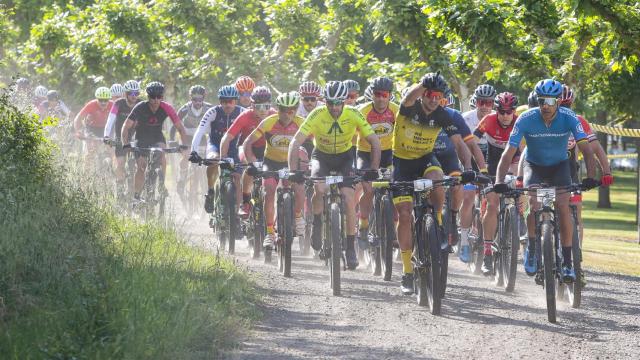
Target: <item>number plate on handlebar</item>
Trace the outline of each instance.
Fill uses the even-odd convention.
[[[556,189],[554,188],[541,188],[536,190],[536,194],[538,202],[548,203],[551,202],[555,201],[556,195]]]
[[[417,179],[416,181],[415,179],[413,183],[414,187],[414,191],[423,191],[429,189],[433,187],[433,181],[429,179]]]
[[[343,176],[327,176],[325,179],[325,183],[328,185],[334,184],[338,184],[343,182]]]
[[[279,170],[278,171],[278,178],[284,180],[289,178],[289,170],[288,168],[284,168]]]

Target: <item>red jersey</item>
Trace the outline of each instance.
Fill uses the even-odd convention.
[[[504,128],[499,122],[497,113],[493,113],[484,117],[479,123],[474,131],[474,135],[481,139],[484,134],[487,135],[486,139],[489,144],[500,149],[505,149],[508,143],[511,132],[518,116],[514,114],[514,118],[510,125]]]
[[[261,121],[256,115],[254,110],[249,109],[242,112],[235,120],[228,129],[227,132],[237,138],[239,138],[237,144],[241,145],[248,136],[257,128]],[[265,147],[265,140],[263,136],[252,145],[255,148]],[[277,112],[273,109],[269,109],[268,116],[272,115]]]
[[[97,99],[88,102],[80,111],[78,116],[85,119],[84,122],[85,126],[90,127],[104,128],[107,122],[107,119],[114,101],[109,100],[107,104],[104,109],[101,108]]]

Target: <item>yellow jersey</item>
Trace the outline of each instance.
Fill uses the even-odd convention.
[[[296,114],[294,118],[288,125],[284,126],[279,120],[279,114],[275,114],[267,117],[260,123],[253,134],[254,140],[264,137],[266,142],[265,148],[264,157],[277,162],[287,162],[289,144],[299,129],[304,120],[304,119]]]
[[[369,102],[361,105],[359,108],[360,111],[371,126],[374,132],[378,137],[380,141],[382,151],[392,149],[392,138],[394,125],[399,108],[396,104],[390,102],[387,108],[381,113],[375,110],[373,106],[373,102]],[[371,147],[368,141],[359,134],[358,137],[358,151],[371,152]]]
[[[364,138],[375,133],[367,122],[362,114],[354,107],[345,105],[342,113],[337,120],[333,118],[326,106],[322,106],[315,109],[310,113],[302,124],[299,131],[306,136],[313,135],[313,140],[315,148],[319,151],[328,154],[336,154],[343,153],[350,150],[353,146],[352,141],[353,137],[358,133]]]

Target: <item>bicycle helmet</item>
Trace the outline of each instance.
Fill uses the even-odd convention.
[[[109,88],[105,87],[100,87],[96,89],[95,94],[94,94],[96,99],[101,100],[110,100],[112,96],[111,97],[111,92]]]
[[[163,84],[159,82],[155,81],[154,81],[146,85],[145,89],[148,96],[150,97],[154,97],[163,96],[165,88]]]
[[[535,91],[538,97],[553,97],[557,98],[562,94],[563,88],[562,84],[560,82],[553,79],[545,79],[538,82],[535,87]]]
[[[48,90],[44,86],[38,85],[34,90],[34,95],[37,97],[41,98],[45,98],[47,95]]]
[[[238,92],[252,92],[256,85],[252,78],[251,78],[247,76],[240,76],[235,82],[235,88],[236,88]]]
[[[120,84],[118,83],[116,83],[112,85],[110,89],[112,96],[116,96],[119,97],[123,96],[123,95],[125,91],[124,87]]]
[[[218,91],[218,98],[221,99],[238,99],[239,95],[238,91],[235,86],[231,85],[226,85],[221,87]]]
[[[281,107],[297,107],[300,101],[300,95],[299,93],[295,91],[290,91],[292,92],[281,93],[276,99],[276,105],[280,106]]]
[[[48,101],[59,101],[59,95],[58,91],[54,90],[49,90],[46,96]]]
[[[316,82],[312,81],[304,81],[299,87],[299,92],[301,96],[312,96],[319,97],[322,91],[322,89]]]
[[[481,84],[475,89],[474,94],[477,98],[495,98],[495,97],[497,93],[495,89],[492,85],[486,84]]]
[[[190,86],[189,92],[190,96],[197,95],[205,96],[206,92],[206,90],[204,86],[200,85],[195,85],[191,87]]]
[[[140,91],[140,85],[138,81],[134,80],[129,80],[124,83],[124,88],[126,92],[136,91]]]
[[[531,108],[538,107],[539,103],[538,105],[537,95],[535,91],[531,91],[529,95],[527,100],[528,102],[528,107]]]
[[[365,90],[363,95],[366,101],[372,101],[373,99],[373,90],[372,85],[369,85]]]
[[[421,83],[427,90],[432,90],[439,91],[443,93],[449,88],[443,76],[442,76],[439,71],[435,73],[428,73],[422,78]]]
[[[562,93],[560,97],[560,105],[563,106],[569,107],[573,104],[575,97],[574,93],[573,92],[569,86],[565,85],[563,85],[563,89]]]
[[[348,89],[344,83],[340,81],[329,81],[325,86],[323,92],[323,97],[328,101],[344,101],[347,97],[348,93]]]
[[[456,101],[452,91],[450,89],[445,93],[446,99],[447,97],[447,102],[446,106],[454,105]]]
[[[24,88],[28,87],[30,83],[28,79],[26,78],[18,78],[16,81],[16,86],[19,88]]]
[[[469,101],[469,106],[471,110],[476,109],[476,97],[474,93],[470,98]]]
[[[272,100],[272,95],[270,91],[267,87],[263,86],[258,86],[253,89],[251,96],[252,101],[255,103],[268,103]]]
[[[371,81],[371,85],[369,86],[373,89],[371,90],[393,91],[394,86],[393,82],[390,78],[386,77],[377,77]]]
[[[347,88],[348,91],[350,91],[354,90],[359,92],[360,90],[360,88],[359,83],[354,80],[348,79],[346,80],[344,80],[343,83]]]
[[[513,94],[509,92],[504,92],[497,95],[494,101],[494,104],[497,110],[511,110],[516,108],[518,103],[517,97]]]

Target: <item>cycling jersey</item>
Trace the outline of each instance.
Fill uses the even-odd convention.
[[[191,149],[192,152],[197,152],[201,140],[205,133],[209,132],[209,148],[214,152],[219,153],[219,147],[224,134],[244,109],[243,107],[236,105],[231,113],[227,114],[224,112],[222,106],[218,105],[208,110],[203,117],[193,138]],[[237,139],[234,139],[229,147],[228,156],[232,157],[236,160],[238,160]]]
[[[582,116],[580,115],[576,115],[582,126],[584,131],[587,136],[587,140],[590,142],[597,140],[597,138],[596,134],[592,131],[590,126],[586,119]],[[571,134],[570,133],[567,150],[571,150],[575,149],[576,142],[574,136],[573,138],[573,134]]]
[[[114,123],[116,127],[115,131],[115,135],[116,139],[120,139],[121,135],[121,130],[125,121],[130,113],[133,107],[141,101],[140,99],[136,99],[136,101],[133,106],[129,106],[125,98],[120,99],[116,100],[112,107],[108,117],[107,123],[104,130],[104,137],[110,137]]]
[[[38,109],[38,113],[43,119],[49,116],[60,119],[65,119],[70,115],[70,111],[64,102],[58,100],[58,105],[50,110],[48,101],[43,101]]]
[[[136,131],[135,136],[138,147],[146,147],[153,146],[158,143],[167,143],[162,132],[164,122],[168,116],[174,125],[180,123],[181,121],[172,105],[162,100],[156,112],[152,112],[148,101],[142,101],[134,106],[128,118],[136,123],[135,127]]]
[[[278,162],[286,162],[288,158],[288,154],[289,144],[301,125],[304,121],[303,117],[295,116],[294,119],[285,127],[279,120],[279,115],[275,114],[264,119],[258,126],[256,131],[253,136],[258,139],[266,140],[266,148],[264,154],[265,159],[269,159]]]
[[[181,119],[188,135],[193,136],[201,121],[204,115],[213,105],[209,103],[204,102],[200,109],[195,109],[190,100],[189,102],[183,105],[178,111],[178,115]],[[176,132],[173,128],[171,131]]]
[[[308,116],[310,112],[306,110],[303,104],[302,100],[301,100],[298,107],[297,111],[297,115],[303,117],[301,118],[305,118]],[[318,99],[317,103],[316,108],[320,107],[326,104]],[[314,107],[314,109],[312,111],[316,109]]]
[[[584,131],[583,127],[573,111],[567,108],[559,107],[554,118],[548,127],[544,122],[539,108],[534,108],[526,111],[519,117],[514,126],[509,139],[509,145],[517,148],[524,137],[528,148],[525,159],[530,162],[537,165],[548,166],[556,164],[568,159],[567,148],[569,136],[571,133],[578,142],[587,140],[587,136]]]
[[[476,129],[481,119],[478,118],[477,109],[476,109],[465,112],[462,115],[467,125],[470,129]],[[485,151],[487,146],[487,141],[484,137],[480,137],[478,144],[483,151]]]
[[[484,117],[480,122],[474,131],[474,135],[479,138],[486,137],[488,145],[487,163],[490,176],[491,175],[495,175],[497,167],[503,152],[509,142],[509,138],[516,120],[517,120],[517,116],[514,113],[514,119],[510,125],[505,128],[499,123],[497,114],[495,112]],[[514,163],[520,158],[518,156],[514,157]]]
[[[463,118],[461,113],[454,109],[447,107],[443,108],[448,112],[452,119],[454,124],[457,128],[456,133],[460,135],[465,142],[470,140],[474,137],[470,129],[467,125]],[[433,153],[439,154],[452,151],[455,152],[455,147],[448,134],[443,130],[441,130],[438,135],[433,149]]]
[[[439,132],[442,129],[450,136],[457,134],[458,130],[448,112],[439,105],[434,111],[427,115],[423,109],[421,101],[417,100],[413,106],[408,107],[401,105],[394,129],[393,134],[393,143],[392,147],[395,157],[408,160],[421,158],[432,152]]]
[[[108,115],[110,111],[114,101],[109,100],[105,107],[101,108],[97,99],[93,100],[88,102],[80,111],[78,115],[81,119],[84,119],[84,123],[87,127],[100,128],[104,128],[107,122]]]
[[[395,123],[395,119],[399,109],[397,105],[392,103],[381,113],[374,109],[373,102],[369,102],[362,105],[358,108],[372,128],[374,132],[379,138],[381,145],[381,150],[389,150],[392,146],[392,142],[393,128]],[[368,141],[358,134],[357,147],[358,151],[371,152],[371,147]]]
[[[254,110],[248,109],[241,113],[229,128],[226,132],[230,134],[237,138],[238,144],[242,144],[249,135],[257,128],[260,123],[260,121],[256,114]],[[257,141],[253,143],[253,147],[257,148],[261,148],[265,146],[265,140],[266,139],[262,138]],[[269,117],[277,112],[273,109],[269,109],[268,113]]]
[[[366,137],[374,133],[371,127],[366,121],[362,114],[355,108],[344,104],[343,112],[337,120],[334,119],[326,106],[318,107],[311,112],[301,126],[299,131],[306,136],[313,135],[315,150],[328,154],[335,154],[347,152],[352,148],[352,139],[358,131],[362,137]]]

